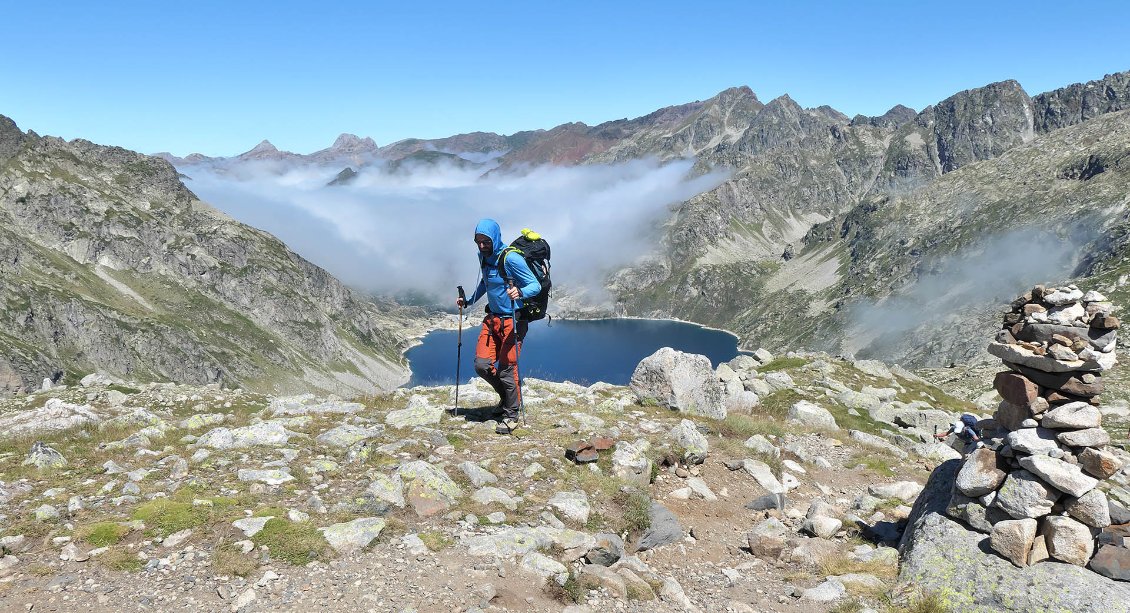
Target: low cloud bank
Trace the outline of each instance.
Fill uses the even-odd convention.
[[[850,312],[851,330],[850,337],[856,337],[864,346],[875,337],[911,332],[923,326],[936,325],[961,312],[969,312],[970,307],[1004,305],[1037,283],[1060,283],[1071,276],[1089,244],[1097,235],[1096,224],[1081,222],[1058,233],[1039,227],[1024,228],[984,238],[957,254],[939,259],[923,267],[922,275],[893,296],[879,303],[855,305]]]
[[[348,185],[327,186],[341,168],[243,164],[235,171],[220,172],[204,166],[183,167],[181,171],[192,178],[185,183],[202,199],[243,222],[274,234],[298,253],[356,287],[376,293],[448,301],[459,284],[470,290],[479,278],[472,233],[478,219],[489,216],[499,221],[506,241],[516,237],[524,226],[537,230],[549,240],[553,250],[554,282],[559,284],[598,291],[605,275],[626,265],[653,249],[668,206],[718,186],[729,176],[720,171],[688,179],[693,160],[681,160],[663,164],[651,158],[612,165],[568,167],[538,166],[520,174],[489,173],[483,177],[484,167],[445,163],[405,166],[393,173],[380,166],[364,168]]]

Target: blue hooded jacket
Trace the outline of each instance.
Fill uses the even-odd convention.
[[[493,255],[485,257],[478,252],[482,277],[475,291],[468,299],[468,304],[473,304],[485,294],[488,299],[488,305],[491,312],[503,316],[513,316],[513,308],[522,309],[521,299],[512,302],[506,291],[507,287],[505,279],[498,273],[498,259],[507,245],[503,242],[499,225],[492,219],[486,218],[479,221],[475,229],[475,234],[483,234],[491,239],[493,247]],[[541,290],[541,285],[521,255],[512,252],[507,255],[504,264],[506,276],[513,280],[519,289],[521,298],[536,296]]]

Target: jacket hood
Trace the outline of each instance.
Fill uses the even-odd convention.
[[[495,220],[488,218],[484,218],[477,223],[475,230],[475,234],[482,234],[489,237],[492,241],[493,249],[492,259],[496,261],[499,255],[506,247],[502,240],[500,226]]]

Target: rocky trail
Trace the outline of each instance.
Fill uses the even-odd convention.
[[[571,611],[797,611],[932,610],[939,598],[899,579],[899,540],[933,468],[961,457],[950,445],[929,441],[935,425],[944,429],[963,411],[984,412],[898,367],[815,354],[742,356],[713,370],[705,358],[664,349],[640,363],[630,387],[526,381],[527,422],[511,436],[495,434],[494,393],[475,382],[460,387],[460,409],[451,411],[455,387],[412,388],[350,401],[312,396],[273,397],[232,389],[124,382],[93,374],[76,386],[51,388],[0,403],[0,609],[16,611],[275,610],[378,611],[566,610]],[[1127,485],[1121,473],[1109,485]]]

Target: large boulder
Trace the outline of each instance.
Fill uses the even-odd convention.
[[[657,403],[673,410],[719,419],[726,418],[726,396],[724,384],[717,377],[708,358],[702,355],[684,353],[665,346],[640,362],[631,376],[630,387],[641,403]]]
[[[793,422],[799,423],[806,426],[835,430],[839,429],[833,415],[827,409],[805,400],[800,400],[793,404],[790,408],[787,414],[787,420]]]
[[[103,419],[88,405],[77,405],[64,402],[56,398],[47,399],[44,406],[36,409],[17,411],[0,417],[0,432],[7,436],[26,435],[28,436],[64,430],[87,424],[97,424]]]
[[[940,597],[949,610],[982,613],[1006,611],[1023,612],[1041,610],[1104,613],[1130,613],[1130,585],[1116,582],[1077,566],[1051,563],[1042,563],[1019,569],[1009,561],[987,552],[982,546],[985,535],[968,529],[944,515],[960,462],[953,460],[940,465],[934,472],[913,508],[899,548],[902,559],[899,581],[917,586]]]

